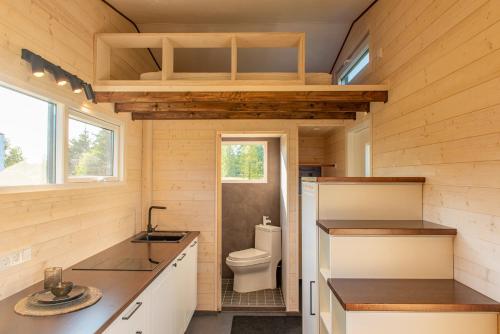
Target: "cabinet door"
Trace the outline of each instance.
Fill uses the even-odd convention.
[[[150,298],[149,289],[146,289],[139,297],[135,299],[119,317],[106,329],[104,333],[109,334],[145,334],[149,332],[148,309],[150,302]]]
[[[177,258],[175,264],[177,265],[177,269],[175,273],[174,284],[176,287],[175,291],[176,297],[175,296],[176,304],[175,314],[176,328],[175,333],[184,333],[187,326],[187,317],[186,317],[188,306],[188,299],[189,281],[188,258],[188,252],[189,246],[185,248]]]
[[[317,245],[317,230],[316,221],[318,216],[317,185],[304,182],[302,185],[302,197],[301,195],[302,204],[302,267],[302,333],[307,334],[315,334],[319,332],[318,303],[318,286]]]
[[[197,306],[197,276],[198,240],[197,238],[189,245],[188,256],[188,277],[189,287],[188,292],[187,321],[188,325],[190,321]]]
[[[176,321],[175,314],[177,305],[175,280],[176,272],[176,264],[172,263],[152,282],[149,288],[151,296],[151,302],[149,316],[150,332],[153,334],[175,334],[179,332],[176,329]]]

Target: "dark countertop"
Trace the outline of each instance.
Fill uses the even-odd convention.
[[[43,289],[43,281],[35,284],[11,296],[0,302],[0,333],[21,333],[26,334],[31,333],[72,334],[101,332],[119,316],[128,306],[157,276],[167,266],[198,236],[200,232],[191,232],[179,243],[132,243],[130,238],[83,261],[94,261],[106,260],[118,256],[122,257],[127,254],[132,254],[136,257],[152,255],[153,260],[156,257],[162,259],[161,263],[152,271],[105,271],[83,270],[72,270],[73,266],[63,271],[63,280],[72,281],[76,284],[96,287],[102,290],[104,296],[97,303],[88,308],[68,314],[45,317],[31,317],[18,315],[14,311],[14,306],[17,301],[30,294]]]
[[[322,230],[331,235],[457,235],[457,230],[456,229],[422,220],[318,220],[317,224]]]
[[[403,311],[426,312],[500,312],[500,304],[495,301],[464,285],[452,279],[328,279],[328,285],[346,311]]]
[[[326,183],[333,182],[331,183],[339,182],[343,182],[347,183],[351,182],[358,183],[403,183],[407,182],[414,183],[425,183],[425,177],[302,177],[302,181],[309,182]]]

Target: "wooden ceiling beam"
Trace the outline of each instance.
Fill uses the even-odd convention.
[[[388,92],[383,90],[379,91],[349,91],[344,90],[340,91],[263,91],[259,92],[255,91],[221,92],[95,92],[97,103],[132,103],[143,102],[148,103],[152,102],[159,103],[190,102],[257,102],[261,103],[276,102],[379,102],[387,102],[388,96]]]
[[[186,111],[172,111],[150,112],[132,112],[132,120],[203,120],[226,119],[356,119],[356,112],[332,112],[318,111],[320,112],[296,111],[264,111],[214,111],[211,110],[207,111],[198,111],[194,112]]]
[[[237,112],[244,111],[267,112],[273,112],[277,111],[282,112],[369,112],[370,106],[368,102],[355,103],[349,102],[284,102],[280,103],[274,102],[263,103],[247,102],[238,103],[236,102],[177,102],[173,103],[163,102],[140,102],[136,103],[115,103],[115,112],[130,112],[141,113],[164,112],[203,112],[207,111],[216,112]]]

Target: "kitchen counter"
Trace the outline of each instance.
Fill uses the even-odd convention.
[[[135,258],[144,256],[162,260],[153,271],[72,270],[76,265],[63,271],[63,280],[72,281],[77,285],[93,286],[101,289],[103,296],[101,300],[88,308],[75,312],[62,315],[43,317],[33,317],[17,315],[14,311],[14,305],[25,296],[43,289],[43,281],[35,284],[11,296],[0,302],[0,333],[21,333],[26,334],[31,333],[72,334],[101,332],[112,323],[114,319],[124,311],[127,307],[181,252],[191,242],[198,236],[200,232],[190,232],[180,243],[132,243],[130,238],[95,255],[81,262],[97,262],[111,260],[115,257],[122,257],[127,254],[133,254]]]

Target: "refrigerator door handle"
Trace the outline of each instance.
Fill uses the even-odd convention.
[[[315,313],[313,313],[313,299],[312,292],[313,294],[312,287],[313,283],[315,283],[315,281],[310,281],[310,292],[309,296],[310,302],[310,315],[314,316],[315,315],[317,314]]]

